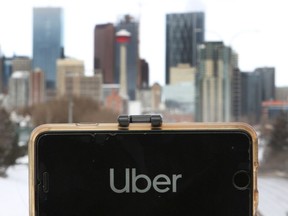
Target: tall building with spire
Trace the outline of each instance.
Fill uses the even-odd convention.
[[[125,15],[125,17],[118,22],[116,26],[115,32],[119,32],[120,30],[124,30],[128,31],[131,35],[131,39],[130,40],[128,44],[127,42],[127,84],[129,99],[131,100],[135,100],[137,84],[137,81],[140,69],[139,52],[139,22],[129,15]],[[120,81],[120,47],[121,45],[115,41],[115,83],[119,83]]]
[[[33,11],[33,69],[40,68],[45,74],[46,84],[46,88],[51,89],[55,89],[56,83],[56,60],[63,57],[63,12],[62,8],[52,7],[45,7],[41,8],[34,8]]]
[[[193,12],[189,13],[175,13],[166,15],[166,84],[170,83],[169,77],[171,67],[175,67],[179,64],[190,64],[190,66],[195,67],[197,64],[197,45],[204,43],[205,28],[204,26],[205,22],[205,17],[203,12]]]

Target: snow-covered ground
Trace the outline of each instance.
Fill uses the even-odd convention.
[[[8,178],[0,178],[0,215],[7,216],[29,216],[28,185],[28,165],[17,165],[8,169]],[[258,184],[260,196],[259,209],[263,216],[288,216],[288,179],[283,178],[279,177],[271,177],[259,177]],[[25,157],[23,162],[28,161]]]
[[[28,165],[19,165],[8,168],[8,178],[0,178],[0,216],[29,216],[29,210],[28,187]]]

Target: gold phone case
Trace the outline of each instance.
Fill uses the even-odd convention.
[[[35,204],[36,200],[35,199],[35,163],[36,159],[35,150],[35,142],[38,136],[46,132],[65,132],[70,131],[68,132],[76,131],[74,132],[89,131],[117,131],[122,130],[137,131],[144,130],[151,131],[151,125],[146,123],[129,124],[129,127],[122,127],[115,123],[106,123],[102,124],[95,123],[79,124],[48,124],[42,125],[34,129],[30,136],[29,147],[29,208],[30,216],[36,216]],[[257,215],[258,199],[257,181],[258,161],[258,144],[257,135],[253,128],[249,125],[244,123],[165,123],[157,128],[157,130],[166,131],[179,131],[184,130],[199,131],[203,130],[212,132],[217,130],[218,131],[242,131],[248,133],[251,137],[253,144],[253,189],[254,187],[253,196],[253,216]]]

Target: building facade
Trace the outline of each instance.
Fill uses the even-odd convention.
[[[261,109],[262,97],[261,92],[262,86],[260,76],[259,74],[251,72],[241,72],[241,121],[248,122],[251,124],[255,124],[259,122],[260,121],[261,113]]]
[[[12,62],[13,58],[11,57],[4,57],[4,55],[1,59],[1,89],[1,93],[7,94],[8,92],[9,80],[12,75]]]
[[[175,13],[166,15],[166,84],[170,83],[169,77],[170,79],[169,72],[171,67],[175,67],[179,64],[183,63],[185,64],[189,64],[194,67],[197,65],[197,45],[204,43],[205,27],[205,17],[203,12],[195,12],[191,13]]]
[[[102,73],[97,73],[92,76],[85,76],[84,71],[84,62],[80,60],[65,58],[67,59],[57,59],[57,97],[84,97],[92,99],[100,103],[102,98],[102,84],[103,80],[102,77]]]
[[[144,89],[149,87],[149,66],[148,62],[145,59],[141,59],[140,62],[140,72],[138,78],[138,88],[140,89]]]
[[[15,56],[12,61],[12,72],[19,71],[32,71],[32,59],[28,57],[24,56]]]
[[[248,122],[251,124],[256,124],[261,121],[262,113],[262,102],[269,101],[274,101],[276,97],[275,76],[275,69],[273,68],[263,67],[265,68],[258,68],[251,72],[241,72],[241,120]]]
[[[61,8],[48,7],[46,8],[34,8],[33,11],[33,69],[38,68],[44,71],[45,75],[46,83],[46,87],[49,89],[55,89],[56,83],[56,60],[63,57],[63,12]]]
[[[113,24],[109,23],[108,24],[96,25],[94,31],[94,70],[99,69],[102,71],[103,75],[103,83],[108,84],[116,83],[115,82],[114,68],[115,60],[115,28]]]
[[[271,67],[265,67],[261,68],[256,68],[254,72],[254,73],[259,74],[260,79],[262,84],[261,89],[262,101],[275,100],[276,96],[275,77],[275,68]]]
[[[139,63],[139,22],[129,15],[126,15],[123,19],[118,22],[116,26],[116,33],[119,31],[124,29],[124,30],[128,31],[131,35],[130,41],[126,44],[127,50],[127,58],[126,56],[127,62],[127,81],[128,95],[130,100],[135,100],[136,91],[137,87],[137,81],[139,73],[140,68]],[[116,42],[115,43],[115,83],[120,83],[120,44]]]
[[[80,97],[84,97],[92,99],[97,102],[99,103],[101,102],[102,94],[102,85],[103,81],[102,74],[98,73],[91,76],[78,76],[74,77],[74,83],[76,88],[74,90],[74,95]]]
[[[67,97],[71,99],[73,97],[83,97],[91,99],[100,103],[101,102],[102,90],[102,74],[95,74],[92,76],[88,76],[73,74],[69,74],[69,75],[65,77],[65,88],[63,91],[63,96]]]
[[[9,80],[9,88],[8,92],[9,96],[9,105],[10,109],[18,109],[26,107],[29,105],[29,84],[30,72],[28,71],[15,71],[12,75]]]
[[[178,83],[167,85],[165,85],[162,89],[162,96],[165,107],[166,112],[170,113],[174,113],[189,114],[194,117],[195,113],[195,83],[190,82],[184,82],[182,83]]]
[[[201,46],[199,47],[198,54],[199,63],[197,68],[196,89],[196,121],[215,122],[227,122],[235,120],[232,113],[233,101],[232,99],[233,95],[233,87],[232,83],[235,64],[233,53],[230,47],[225,46],[222,42],[206,42]]]
[[[236,62],[235,61],[236,65],[233,69],[232,84],[232,90],[231,94],[232,98],[232,111],[233,121],[240,121],[241,119],[241,111],[242,97],[241,88],[242,90],[241,83],[241,72],[239,68],[238,67],[238,63]]]
[[[106,98],[113,94],[114,95],[119,95],[120,89],[120,85],[118,84],[103,84],[102,87],[102,98],[101,100],[104,105],[105,105]]]
[[[123,99],[119,94],[119,90],[112,89],[112,90],[109,95],[106,96],[103,104],[105,108],[106,109],[107,109],[113,112],[113,113],[122,114],[123,112],[123,103],[124,103]]]
[[[67,82],[66,81],[67,77],[84,76],[84,62],[76,59],[71,59],[68,58],[64,59],[58,59],[57,62],[57,83],[56,87],[57,91],[57,97],[62,97],[67,95],[67,90],[68,92],[69,95],[70,93],[67,89],[68,87],[66,86]]]
[[[38,68],[37,70],[37,68],[30,73],[29,88],[29,105],[31,106],[39,104],[45,102],[45,79],[44,72],[40,69]]]
[[[169,76],[170,74],[170,84],[172,85],[176,84],[187,83],[187,82],[192,84],[195,85],[196,68],[194,67],[192,67],[188,64],[179,64],[175,67],[172,67],[171,66]]]
[[[284,101],[288,101],[288,87],[277,87],[276,90],[276,100]]]
[[[281,114],[285,114],[288,120],[288,101],[269,100],[271,101],[266,101],[262,102],[262,116],[264,121],[267,122],[267,121],[273,123]]]

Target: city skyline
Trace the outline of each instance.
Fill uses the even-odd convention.
[[[5,56],[18,55],[27,55],[32,57],[32,7],[47,6],[63,7],[65,24],[64,41],[65,53],[69,56],[85,61],[86,72],[92,74],[93,66],[93,31],[96,24],[102,24],[110,22],[116,24],[120,17],[128,13],[140,20],[140,58],[146,59],[149,64],[151,74],[150,77],[150,86],[155,82],[164,83],[165,75],[165,14],[170,13],[201,11],[205,13],[206,26],[205,41],[217,40],[224,41],[225,45],[231,45],[234,50],[239,54],[239,65],[241,71],[252,71],[259,67],[275,67],[276,71],[276,86],[288,86],[288,65],[286,65],[284,52],[288,42],[284,41],[288,38],[288,33],[283,27],[283,22],[285,19],[285,12],[277,0],[273,2],[273,6],[278,14],[270,14],[271,3],[256,0],[248,4],[248,0],[240,1],[235,0],[231,1],[225,0],[214,2],[210,0],[194,1],[183,0],[176,4],[169,0],[164,2],[160,0],[156,2],[148,0],[137,1],[125,0],[123,5],[111,0],[105,3],[97,1],[92,5],[85,1],[80,2],[33,0],[24,3],[20,1],[13,0],[6,3],[1,7],[0,24],[1,28],[0,35],[0,45]],[[20,9],[16,9],[15,4],[17,4]],[[17,26],[17,28],[11,28],[11,26]],[[112,1],[114,5],[111,7]]]

